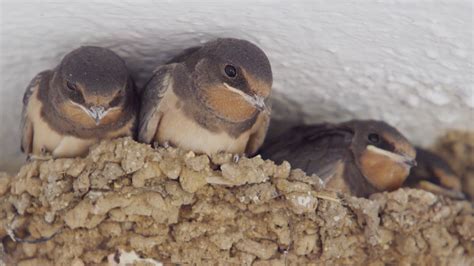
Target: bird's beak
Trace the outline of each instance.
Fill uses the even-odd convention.
[[[101,120],[110,110],[111,109],[106,109],[105,107],[101,106],[95,106],[87,107],[76,103],[72,101],[70,102],[80,108],[95,121],[96,125],[99,125]]]
[[[87,113],[88,113],[90,117],[94,119],[96,123],[96,125],[99,125],[102,118],[107,114],[108,110],[107,110],[102,106],[93,106],[88,109],[87,108]]]
[[[411,167],[413,167],[417,166],[417,163],[415,159],[412,159],[407,156],[404,156],[405,159],[407,159],[403,162],[407,165]]]
[[[261,96],[255,95],[251,95],[247,94],[242,91],[231,86],[226,83],[224,83],[224,86],[231,91],[240,95],[241,96],[248,102],[257,108],[257,110],[261,111],[266,110],[265,98]]]
[[[256,96],[256,95],[251,98],[253,98],[251,102],[259,111],[261,111],[265,110],[266,107],[265,102],[265,98],[260,96]]]
[[[400,154],[387,151],[379,148],[372,145],[367,145],[367,149],[375,153],[386,156],[395,161],[403,164],[410,168],[416,166],[417,164],[416,160],[412,157],[405,154]]]

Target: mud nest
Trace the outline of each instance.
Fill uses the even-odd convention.
[[[279,165],[259,157],[240,159],[236,164],[230,154],[220,154],[210,157],[172,148],[155,149],[126,138],[101,143],[92,149],[89,157],[76,159],[60,159],[26,164],[15,177],[0,176],[0,264],[15,265],[57,265],[124,264],[153,265],[162,263],[199,264],[299,265],[304,264],[362,264],[407,263],[449,265],[461,263],[474,264],[474,220],[472,203],[465,201],[455,201],[416,189],[400,189],[394,192],[376,194],[367,199],[338,195],[321,189],[321,180],[315,176],[308,176],[298,170],[291,170],[288,162]]]
[[[474,132],[460,131],[453,130],[449,132],[444,136],[438,140],[433,150],[436,153],[448,161],[453,170],[460,176],[462,184],[463,192],[474,202]]]

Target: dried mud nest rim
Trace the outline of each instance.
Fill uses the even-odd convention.
[[[454,201],[419,190],[403,189],[390,193],[375,194],[369,199],[342,196],[321,189],[321,182],[314,176],[306,176],[302,171],[292,170],[287,162],[279,165],[259,157],[241,159],[236,164],[230,154],[218,154],[210,157],[172,148],[152,148],[126,138],[101,143],[92,149],[88,158],[62,159],[31,163],[24,166],[15,178],[0,176],[0,235],[4,252],[0,258],[8,264],[32,265],[65,264],[106,264],[117,260],[118,253],[152,262],[187,264],[206,264],[210,263],[267,265],[291,263],[297,264],[394,263],[392,262],[450,264],[462,261],[471,262],[473,257],[474,223],[472,204],[464,201]],[[13,231],[16,238],[29,241],[13,241],[10,236]],[[36,243],[27,243],[35,239],[44,239]]]

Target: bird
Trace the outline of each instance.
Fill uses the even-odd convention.
[[[23,96],[23,106],[21,124],[21,150],[28,155],[27,159],[42,159],[85,156],[90,146],[102,140],[135,135],[137,125],[138,101],[134,82],[123,59],[109,49],[93,46],[82,46],[65,55],[58,66],[53,69],[40,72],[32,79]]]
[[[439,195],[443,195],[455,199],[465,199],[466,197],[462,192],[462,188],[461,179],[444,159],[438,155],[426,149],[420,147],[416,147],[416,156],[417,166],[412,169],[404,185],[429,191]]]
[[[352,120],[337,124],[326,123],[310,125],[302,125],[294,127],[285,132],[272,141],[264,144],[260,152],[263,158],[272,160],[278,163],[288,161],[293,168],[298,168],[310,175],[314,174],[321,179],[325,188],[359,197],[367,197],[376,192],[395,190],[402,185],[409,173],[411,167],[416,165],[416,151],[410,142],[396,129],[385,122],[374,120]]]
[[[255,154],[264,141],[269,123],[271,111],[270,97],[273,78],[270,62],[265,53],[258,46],[246,40],[231,38],[220,38],[196,47],[188,48],[155,70],[141,93],[141,106],[139,118],[138,141],[156,146],[173,146],[208,155],[223,152],[233,153],[238,156]]]

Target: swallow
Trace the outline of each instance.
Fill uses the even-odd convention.
[[[266,143],[260,151],[263,157],[280,163],[286,159],[294,168],[299,168],[309,174],[316,174],[323,182],[326,188],[347,193],[359,197],[366,197],[376,192],[398,189],[408,176],[411,167],[416,165],[415,157],[416,153],[415,149],[405,137],[396,129],[384,122],[372,120],[352,120],[338,124],[323,124],[299,126],[289,129],[271,143]]]
[[[75,157],[87,154],[89,147],[102,139],[108,139],[126,136],[133,136],[137,126],[138,102],[134,83],[124,62],[117,54],[105,48],[89,46],[84,46],[72,51],[65,56],[56,68],[44,71],[35,76],[24,93],[21,129],[21,150],[31,158],[56,157]]]
[[[432,152],[416,146],[416,160],[418,164],[417,166],[413,168],[404,185],[422,189],[438,194],[457,199],[464,199],[466,198],[462,191],[461,179],[444,159]]]
[[[169,61],[164,65],[157,68],[141,93],[141,108],[139,118],[139,127],[138,138],[140,142],[158,144],[164,146],[171,145],[199,153],[212,154],[220,152],[227,152],[239,155],[253,155],[263,143],[267,132],[271,110],[269,100],[272,84],[272,73],[270,63],[264,52],[254,44],[245,40],[229,38],[224,38],[206,43],[202,46],[189,48]]]

